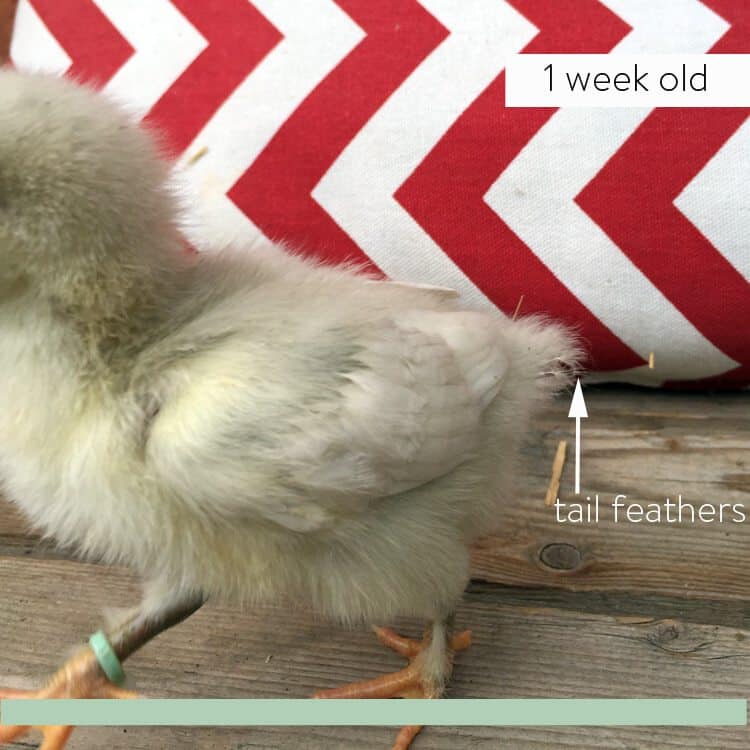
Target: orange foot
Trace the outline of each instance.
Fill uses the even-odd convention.
[[[409,664],[402,670],[372,679],[318,692],[312,697],[328,699],[361,698],[439,698],[452,669],[453,653],[464,650],[471,645],[471,631],[467,630],[455,635],[445,643],[433,643],[433,634],[429,629],[421,641],[402,637],[391,629],[375,627],[374,631],[381,642],[408,660]],[[402,727],[391,750],[406,750],[423,727],[415,725]],[[435,656],[442,662],[440,679],[436,681],[434,675],[425,674],[425,662],[429,659],[433,662]]]
[[[104,677],[95,656],[88,648],[72,658],[62,666],[45,687],[37,691],[4,689],[0,689],[0,699],[55,699],[59,698],[72,699],[90,698],[101,699],[130,699],[138,696],[134,693],[118,688]],[[62,750],[74,728],[69,726],[41,726],[43,741],[39,750]],[[0,726],[0,744],[10,742],[30,731],[31,727],[19,726]]]

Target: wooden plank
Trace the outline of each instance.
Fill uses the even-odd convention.
[[[582,448],[582,489],[585,497],[599,493],[605,513],[597,524],[561,524],[556,521],[554,508],[544,507],[543,501],[557,442],[571,437],[571,423],[566,419],[567,403],[559,402],[538,420],[526,452],[526,468],[521,477],[518,495],[501,510],[498,533],[478,543],[473,558],[475,579],[516,585],[554,587],[569,590],[650,592],[664,595],[745,600],[750,598],[750,494],[750,398],[749,394],[702,395],[654,394],[643,390],[591,389],[587,396],[590,418],[584,422]],[[678,494],[693,505],[731,503],[743,504],[748,520],[742,523],[613,523],[610,504],[617,493],[625,493],[632,502],[663,504],[667,497],[675,499]],[[577,500],[573,493],[573,462],[568,459],[562,478],[560,498],[564,503]]]
[[[456,697],[746,697],[750,689],[750,630],[746,619],[742,627],[697,623],[675,617],[653,617],[648,602],[629,599],[632,615],[588,613],[551,606],[493,585],[470,591],[458,614],[458,625],[472,627],[476,643],[458,657],[450,694]],[[349,631],[330,627],[304,612],[274,606],[243,614],[231,608],[212,605],[146,647],[127,664],[137,690],[154,697],[305,697],[317,689],[399,668],[401,661],[377,645],[367,629]],[[139,589],[127,571],[67,561],[8,557],[0,559],[3,606],[0,610],[0,674],[4,683],[21,688],[39,683],[83,637],[99,626],[101,608],[136,603]],[[614,728],[445,728],[428,728],[414,748],[493,748],[614,747],[745,748],[749,739],[747,729]],[[70,750],[90,750],[104,746],[115,749],[208,747],[235,748],[387,748],[394,734],[387,728],[252,728],[189,730],[174,729],[78,730]],[[421,623],[399,622],[402,632],[419,633]]]
[[[22,516],[19,510],[11,503],[0,495],[0,539],[25,538],[35,538],[36,536],[31,530],[28,523]]]
[[[573,525],[556,523],[554,508],[546,508],[543,503],[557,441],[571,437],[572,423],[567,418],[567,400],[562,398],[534,424],[519,473],[518,494],[503,507],[497,519],[499,531],[478,544],[473,557],[475,579],[520,586],[543,586],[575,591],[625,591],[697,598],[747,600],[750,596],[750,523],[750,394],[672,394],[620,388],[591,388],[587,395],[590,417],[584,424],[582,486],[587,496],[597,492],[606,504],[619,492],[640,503],[660,503],[679,494],[693,504],[741,503],[747,511],[747,522],[660,524],[615,522],[604,516],[598,524]],[[50,545],[38,546],[17,514],[0,501],[0,552],[41,556],[53,555]],[[562,475],[561,500],[572,502],[573,464],[569,459]]]
[[[0,496],[0,556],[31,556],[39,558],[48,558],[69,559],[71,556],[63,550],[57,548],[53,540],[44,540],[31,530],[29,525],[14,505]]]
[[[647,596],[634,596],[626,592],[570,592],[559,589],[524,589],[477,581],[469,584],[467,594],[499,601],[505,605],[528,609],[543,608],[612,616],[623,622],[643,622],[645,610],[652,620],[676,620],[705,625],[717,625],[744,630],[750,629],[750,606],[746,601],[691,599],[681,597]]]
[[[614,750],[747,750],[749,739],[736,729],[718,728],[696,730],[692,728],[578,728],[574,727],[544,728],[522,727],[502,729],[433,727],[423,731],[411,747],[415,750]],[[197,728],[144,728],[112,729],[88,728],[77,730],[68,746],[69,750],[174,750],[390,750],[396,729],[383,728],[344,727],[334,728],[326,727],[292,728],[254,727],[245,729]],[[8,750],[30,750],[38,746],[27,741],[7,746]]]

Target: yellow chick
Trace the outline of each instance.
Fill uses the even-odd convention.
[[[532,412],[568,383],[581,354],[574,339],[562,326],[541,320],[462,310],[459,300],[441,290],[377,281],[355,268],[327,266],[272,244],[188,254],[178,232],[176,204],[167,186],[170,166],[159,157],[153,138],[101,95],[60,79],[1,71],[0,76],[0,346],[0,473],[7,493],[36,528],[84,556],[131,567],[143,579],[143,604],[65,665],[39,692],[0,691],[0,697],[126,697],[115,684],[120,662],[149,639],[215,597],[245,606],[293,599],[342,624],[381,623],[403,615],[420,618],[428,625],[424,641],[414,642],[378,628],[379,638],[410,660],[402,673],[319,694],[323,697],[403,695],[437,697],[444,693],[455,651],[468,645],[468,633],[452,633],[452,618],[469,575],[469,545],[494,527],[498,507],[512,491],[519,445]],[[71,728],[46,726],[45,750],[63,748]],[[23,728],[1,727],[0,742],[16,738]],[[417,729],[404,728],[395,746],[406,747]]]

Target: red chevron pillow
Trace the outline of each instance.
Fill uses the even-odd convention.
[[[381,0],[151,0],[134,4],[111,0],[20,0],[11,56],[18,67],[63,73],[92,82],[130,105],[136,115],[164,130],[178,159],[177,178],[188,187],[192,209],[189,236],[198,247],[226,239],[272,237],[334,259],[368,259],[390,277],[453,287],[474,303],[513,312],[521,300],[522,313],[543,311],[578,325],[591,347],[593,366],[607,378],[658,385],[743,386],[750,384],[750,206],[746,184],[750,169],[750,125],[747,109],[510,109],[504,103],[504,65],[509,55],[521,52],[750,52],[750,4],[742,0],[556,0]]]

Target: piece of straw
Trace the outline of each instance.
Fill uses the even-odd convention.
[[[648,368],[650,369],[654,369],[654,361],[655,357],[654,356],[654,352],[650,352],[649,354],[648,361]]]
[[[552,466],[552,471],[550,481],[545,499],[545,506],[552,506],[557,498],[561,479],[561,476],[566,457],[567,441],[561,440],[558,445]]]
[[[188,159],[187,164],[188,166],[192,166],[196,163],[208,153],[208,146],[205,145],[200,148]]]
[[[518,301],[512,317],[512,320],[516,320],[517,317],[520,311],[524,298],[524,294],[522,294],[519,299]]]

